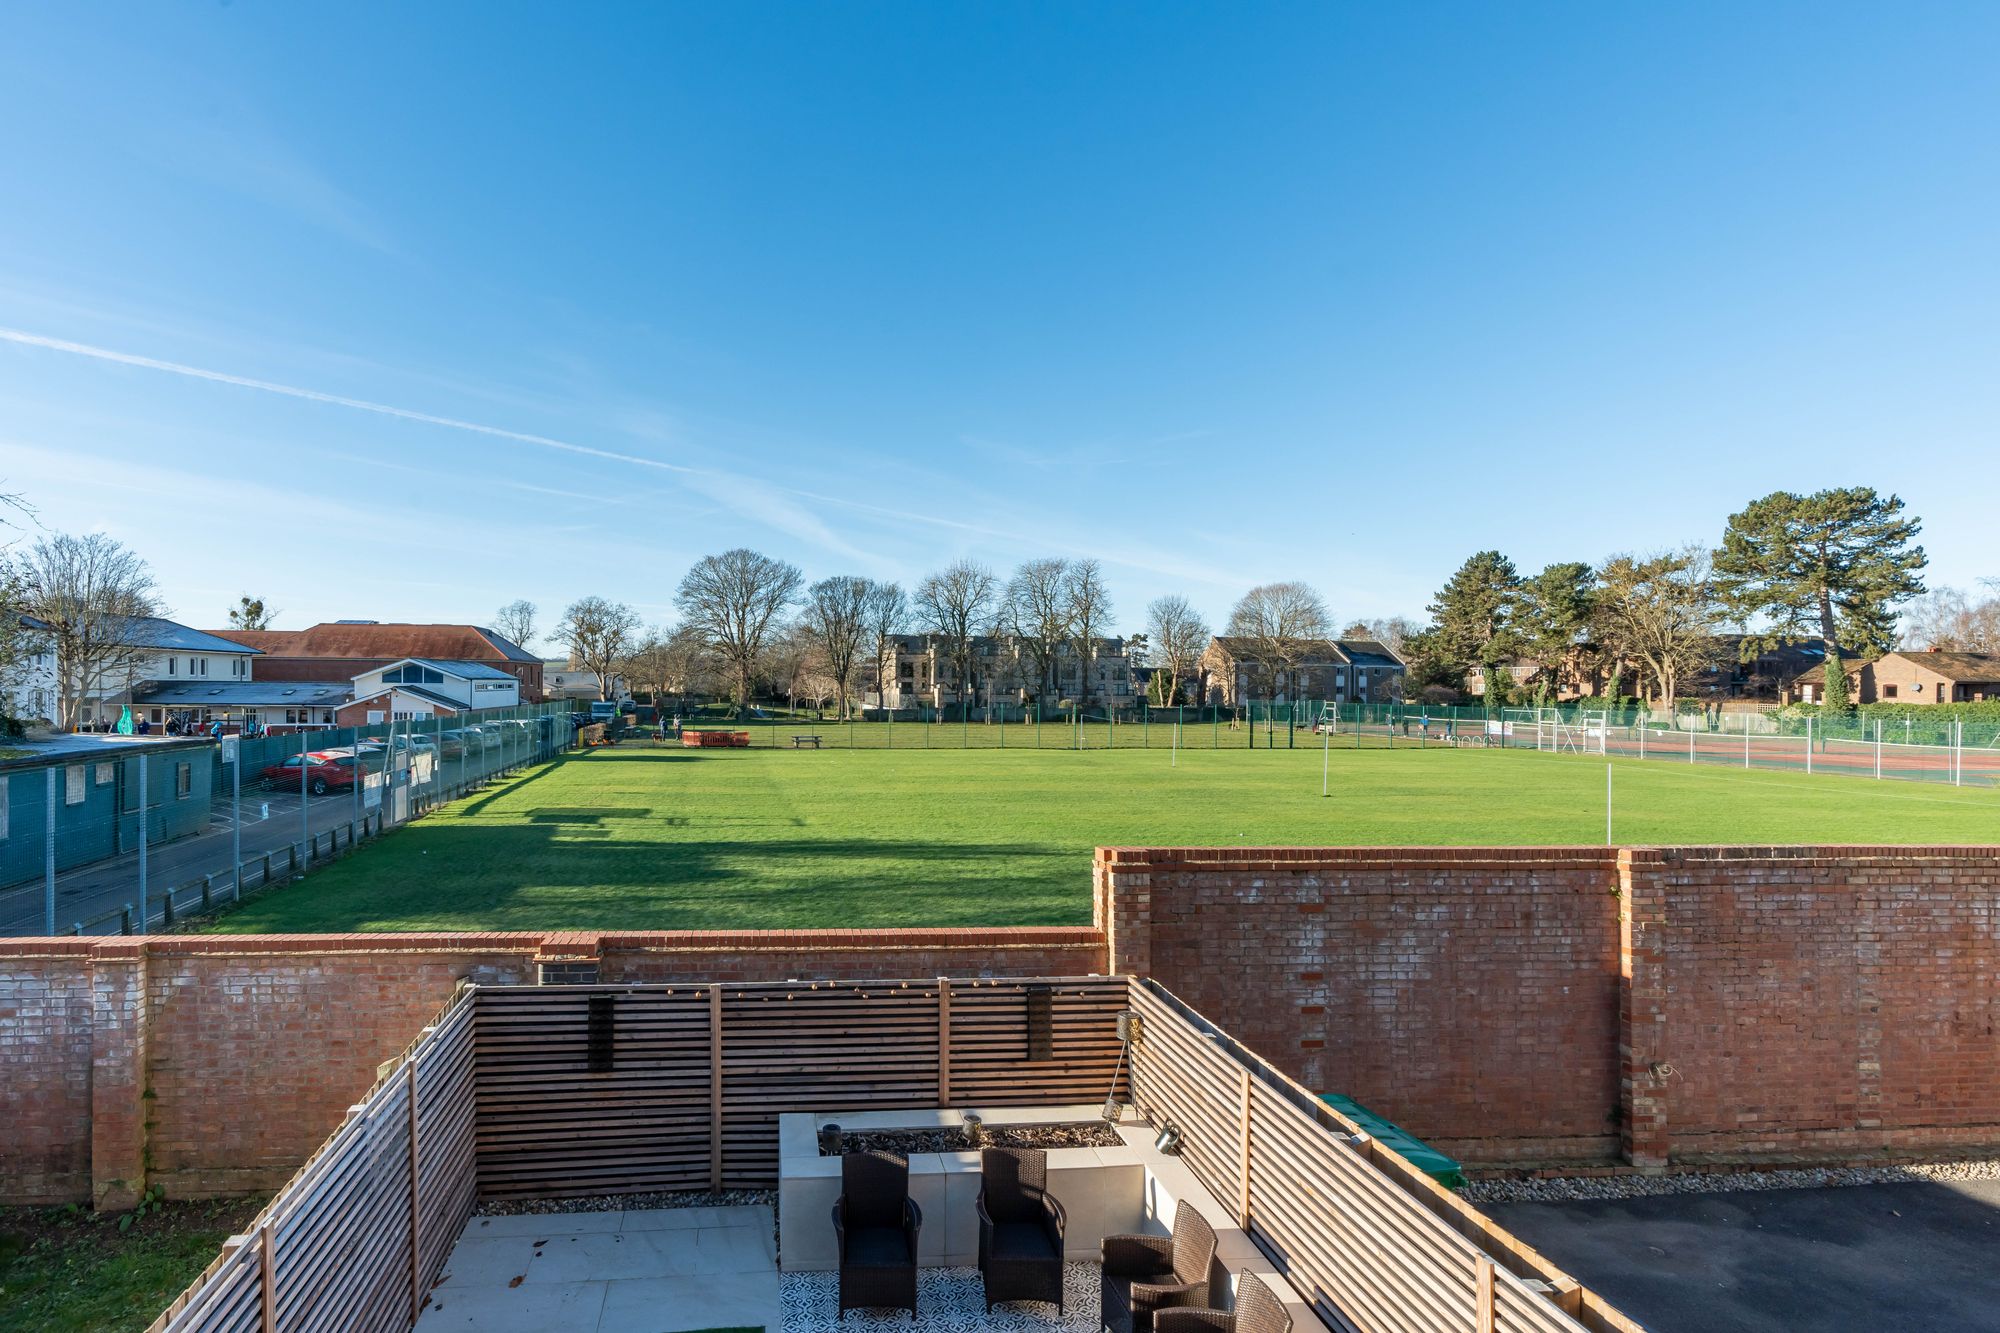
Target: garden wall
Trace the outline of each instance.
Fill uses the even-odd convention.
[[[1766,1161],[1794,1153],[1850,1162],[2000,1145],[2000,847],[1799,847],[1795,848],[1583,849],[1099,849],[1094,890],[1114,969],[1151,975],[1309,1086],[1347,1093],[1477,1165],[1711,1165]]]
[[[373,1083],[377,1064],[395,1057],[464,980],[495,984],[816,978],[1071,976],[1105,971],[1102,934],[1089,928],[1025,929],[598,934],[534,933],[17,939],[0,941],[0,1159],[0,1204],[94,1200],[101,1207],[126,1207],[152,1182],[178,1198],[276,1189]]]

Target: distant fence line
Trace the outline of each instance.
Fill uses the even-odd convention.
[[[744,719],[700,715],[684,722],[684,731],[736,732],[751,749],[1231,750],[1353,748],[1480,748],[1568,750],[1626,758],[1984,786],[2000,783],[2000,720],[1958,718],[1876,718],[1838,713],[1658,711],[1641,708],[1483,707],[1300,700],[1204,706],[1038,709],[1034,705],[929,709],[840,720],[826,715],[753,713]],[[625,735],[677,746],[669,725],[629,729]]]
[[[142,933],[296,875],[305,868],[527,764],[552,758],[572,743],[569,704],[552,703],[424,719],[395,719],[365,726],[216,738],[108,740],[88,748],[61,749],[0,765],[0,933]],[[112,878],[126,891],[96,885],[79,911],[59,911],[58,884],[101,867],[118,867]],[[192,860],[186,850],[193,835],[204,835]]]

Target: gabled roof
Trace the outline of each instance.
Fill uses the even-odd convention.
[[[126,617],[125,624],[129,637],[124,639],[125,646],[150,648],[165,652],[197,652],[248,656],[259,652],[257,648],[158,617]]]
[[[489,628],[474,625],[329,622],[298,630],[218,630],[215,635],[261,650],[273,656],[394,661],[409,657],[451,661],[479,661],[540,665],[541,659]]]
[[[359,703],[377,699],[385,695],[400,693],[416,697],[453,712],[468,711],[468,706],[461,701],[453,699],[421,686],[402,684],[387,684],[366,693],[356,695],[350,702]]]
[[[1902,658],[1955,682],[2000,682],[2000,654],[1994,654],[1941,650],[1898,651],[1888,655]]]
[[[371,675],[407,665],[414,665],[434,670],[461,680],[501,680],[513,682],[518,679],[510,672],[501,670],[486,662],[449,660],[414,657],[403,657],[360,674]]]
[[[1301,654],[1300,665],[1351,664],[1366,668],[1402,667],[1403,663],[1389,648],[1375,640],[1314,638],[1297,640]],[[1238,661],[1257,661],[1258,652],[1255,640],[1240,636],[1213,636],[1210,647]]]

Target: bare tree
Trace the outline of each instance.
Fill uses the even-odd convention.
[[[734,675],[739,713],[748,710],[753,678],[767,640],[797,596],[803,576],[795,566],[742,547],[701,559],[684,577],[675,597],[688,626],[702,635]]]
[[[649,630],[628,655],[621,669],[629,682],[647,690],[655,707],[661,706],[665,697],[670,695],[678,700],[685,699],[706,671],[709,653],[699,635],[684,626],[670,632],[660,628]]]
[[[264,600],[245,594],[239,597],[238,605],[227,612],[228,623],[232,629],[244,631],[259,631],[269,629],[279,612],[274,608],[268,608]]]
[[[1903,642],[1911,648],[2000,654],[2000,580],[1987,580],[1984,585],[1993,591],[1980,599],[1954,587],[1939,587],[1914,599],[1903,615]]]
[[[97,532],[83,537],[61,534],[40,540],[14,563],[12,580],[19,611],[49,624],[45,637],[55,657],[58,725],[68,731],[77,726],[83,701],[104,696],[109,690],[128,690],[137,682],[139,668],[158,651],[147,618],[159,613],[150,572],[142,559],[109,536]]]
[[[824,658],[823,665],[837,683],[841,717],[849,716],[850,688],[861,646],[868,631],[868,616],[871,581],[857,576],[834,576],[815,583],[808,589],[801,624]]]
[[[928,627],[945,640],[945,657],[952,670],[962,707],[969,701],[971,664],[975,636],[987,626],[997,607],[998,581],[989,569],[965,559],[924,578],[914,594],[917,611]]]
[[[1092,557],[1072,562],[1064,580],[1065,600],[1079,676],[1078,708],[1085,707],[1091,694],[1091,672],[1097,658],[1099,645],[1111,620],[1112,606],[1108,588],[1104,582],[1099,562]]]
[[[494,628],[500,635],[524,649],[530,646],[535,636],[537,627],[537,608],[535,604],[524,599],[519,599],[500,609],[495,618]]]
[[[1148,607],[1148,640],[1159,667],[1167,672],[1168,682],[1161,701],[1170,704],[1177,701],[1181,683],[1194,677],[1199,668],[1199,661],[1211,635],[1209,627],[1185,597],[1171,595],[1154,600]]]
[[[611,700],[618,669],[626,659],[640,620],[630,606],[590,595],[571,604],[556,628],[556,637],[567,646],[574,664],[597,675],[602,700]]]
[[[1422,626],[1409,617],[1397,616],[1351,622],[1343,632],[1343,637],[1371,639],[1382,644],[1400,658],[1405,656],[1411,640],[1421,631]]]
[[[1600,572],[1602,594],[1596,605],[1595,628],[1606,648],[1616,655],[1635,659],[1651,672],[1663,707],[1672,708],[1681,681],[1715,662],[1718,650],[1716,636],[1727,620],[1717,592],[1707,549],[1692,546],[1642,558],[1623,555],[1608,560]]]
[[[1068,589],[1069,562],[1056,557],[1026,561],[1015,571],[1005,590],[1001,619],[1026,649],[1035,671],[1034,697],[1038,700],[1056,683],[1058,666],[1071,635]]]
[[[1248,591],[1232,610],[1226,633],[1245,641],[1253,658],[1269,676],[1268,691],[1275,696],[1280,672],[1289,682],[1314,641],[1328,638],[1332,620],[1320,595],[1307,584],[1293,581],[1260,585]]]
[[[893,657],[891,647],[895,639],[906,631],[910,620],[908,597],[898,583],[872,583],[866,602],[864,617],[867,638],[873,642],[877,695],[883,706],[887,706],[888,674]]]

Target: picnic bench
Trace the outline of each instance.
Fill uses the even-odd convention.
[[[816,734],[795,734],[790,737],[793,749],[808,748],[817,749],[821,748],[823,737]]]

